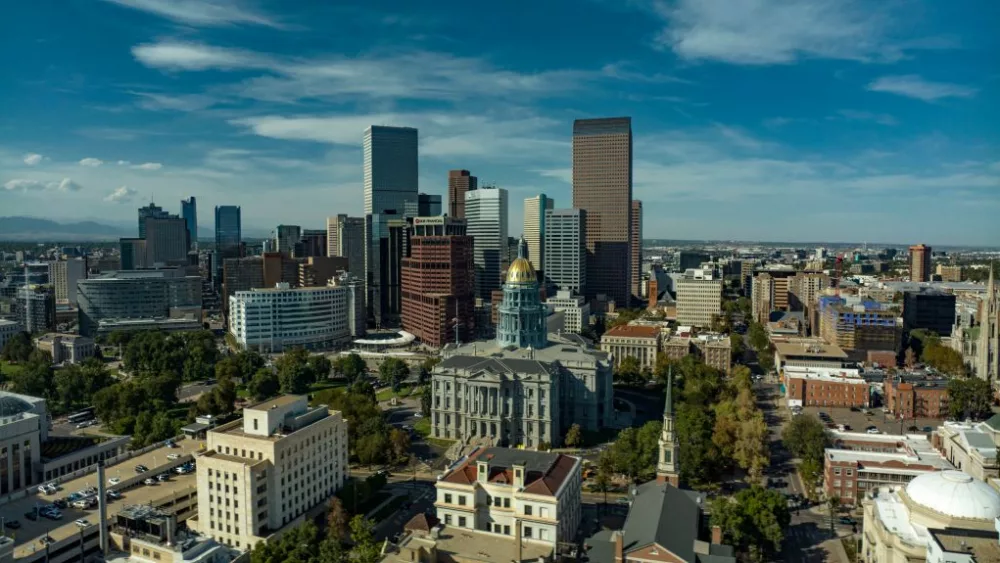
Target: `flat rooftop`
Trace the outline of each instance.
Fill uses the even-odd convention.
[[[62,510],[62,519],[55,521],[40,517],[35,521],[28,520],[24,515],[37,505],[42,507],[79,490],[97,486],[97,472],[93,472],[60,484],[60,490],[54,495],[41,495],[35,491],[23,498],[0,506],[0,515],[7,519],[18,519],[22,526],[16,533],[15,558],[24,557],[45,546],[38,540],[46,533],[56,542],[79,532],[80,528],[73,523],[76,519],[85,518],[95,525],[99,518],[97,510],[82,510],[69,507]],[[150,486],[140,485],[124,491],[120,499],[108,501],[107,512],[109,519],[127,505],[150,504],[196,487],[195,474],[179,475],[174,473],[170,480]],[[168,454],[192,455],[200,449],[201,441],[181,440],[176,442],[177,448],[162,447],[105,468],[105,478],[117,477],[123,479],[135,475],[134,467],[141,464],[149,468],[148,475],[153,476],[161,472],[160,468],[173,461],[166,458]]]
[[[605,332],[604,336],[626,337],[655,338],[660,334],[661,330],[658,326],[629,325],[620,325]]]
[[[282,408],[293,404],[304,397],[300,395],[280,395],[280,396],[270,399],[265,400],[244,408],[244,410],[262,411],[266,411],[272,408]]]
[[[831,344],[821,339],[813,338],[793,338],[779,339],[775,338],[772,342],[778,354],[782,356],[792,356],[802,358],[828,359],[846,361],[848,357],[847,353],[837,345]]]
[[[942,548],[950,552],[968,554],[973,555],[976,563],[1000,563],[1000,543],[995,532],[990,532],[949,528],[944,530],[936,529],[929,530],[932,537],[940,544]]]

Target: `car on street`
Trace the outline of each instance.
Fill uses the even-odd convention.
[[[108,490],[106,494],[107,498],[113,500],[119,499],[123,495],[116,490]]]
[[[157,484],[157,480],[153,478],[147,478],[143,481],[145,485],[153,485]]]
[[[15,519],[11,519],[9,520],[5,520],[4,525],[6,528],[13,529],[17,529],[21,528],[21,525],[19,521]]]
[[[81,518],[74,521],[75,522],[73,523],[82,528],[90,526],[90,523],[87,519]]]
[[[108,479],[108,483],[111,485],[116,485],[120,483],[121,479],[118,477],[112,477]]]
[[[869,434],[879,434],[881,433],[877,427],[873,426],[870,426],[866,428],[866,432]]]
[[[140,464],[134,467],[134,469],[136,473],[143,473],[148,471],[147,467],[141,464]]]
[[[907,428],[907,431],[911,432],[915,432],[919,431],[919,427],[915,426],[916,425],[912,425]]]
[[[53,505],[60,509],[64,509],[67,508],[68,504],[69,504],[66,499],[57,499],[53,501]]]
[[[930,426],[924,426],[922,430],[923,432],[927,432],[928,433],[933,431],[933,428]]]
[[[29,520],[34,521],[38,520],[37,519],[36,511],[35,510],[31,510],[31,511],[26,512],[24,516]]]
[[[62,513],[55,509],[50,510],[44,510],[40,511],[40,515],[48,519],[53,520],[58,520],[62,518]]]

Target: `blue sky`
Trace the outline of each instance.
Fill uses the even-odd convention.
[[[7,6],[0,58],[0,214],[133,223],[137,206],[150,199],[178,212],[181,197],[198,196],[203,226],[211,226],[210,207],[219,204],[242,204],[245,227],[264,231],[282,222],[320,229],[327,215],[362,212],[360,137],[368,124],[410,125],[420,129],[420,191],[445,194],[447,170],[461,167],[511,192],[511,234],[522,231],[522,199],[544,191],[561,207],[571,206],[571,127],[574,118],[630,115],[634,132],[634,196],[646,204],[644,236],[687,239],[854,240],[948,244],[1000,244],[1000,42],[995,33],[1000,4],[990,0],[950,2],[891,0],[509,0],[501,3],[374,1],[365,2],[194,0],[44,0]]]

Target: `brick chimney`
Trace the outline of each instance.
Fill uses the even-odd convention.
[[[720,526],[712,526],[711,531],[711,544],[721,545],[722,543],[723,534],[722,530]]]

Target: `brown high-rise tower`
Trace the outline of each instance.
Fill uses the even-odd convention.
[[[587,278],[586,297],[592,298],[603,293],[621,307],[628,307],[631,290],[632,197],[632,144],[631,117],[575,120],[573,133],[573,208],[586,210]]]
[[[931,247],[923,244],[920,244],[909,247],[910,259],[910,280],[916,282],[928,282],[931,271]]]
[[[450,217],[458,219],[465,219],[465,192],[477,190],[477,177],[472,175],[468,170],[449,170],[448,191],[448,208],[447,212]]]
[[[640,289],[641,285],[642,263],[642,229],[643,209],[641,200],[632,200],[631,205],[631,236],[630,259],[631,273],[630,282],[631,294],[636,299],[642,299],[642,295]]]
[[[459,341],[469,341],[474,337],[475,271],[473,256],[473,239],[465,234],[465,222],[447,217],[418,217],[414,221],[409,256],[402,259],[402,327],[430,346],[439,347],[456,340],[456,327]]]

